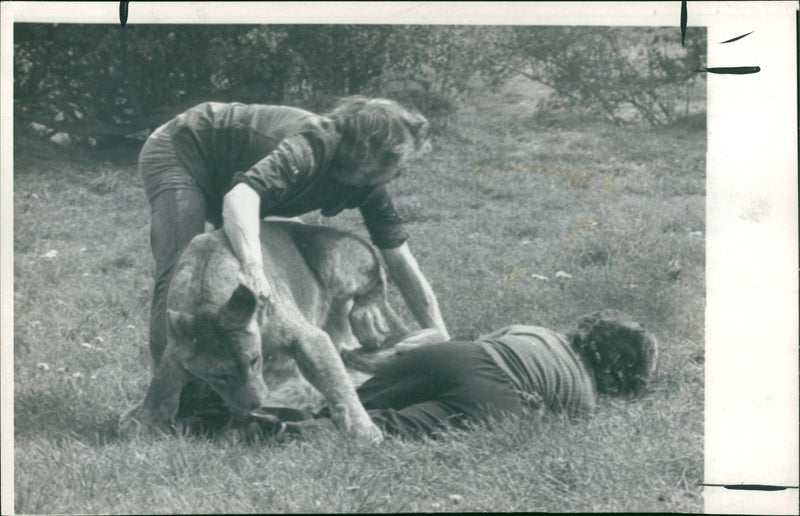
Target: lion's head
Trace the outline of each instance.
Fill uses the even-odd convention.
[[[263,364],[260,331],[257,321],[257,299],[252,290],[240,283],[227,302],[221,308],[198,311],[195,315],[168,309],[168,341],[182,366],[188,371],[204,380],[237,412],[247,413],[261,405],[268,392],[262,373]]]

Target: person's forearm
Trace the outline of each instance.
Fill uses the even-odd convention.
[[[260,240],[260,200],[258,194],[250,187],[243,183],[238,183],[223,199],[223,229],[232,247],[235,254],[242,264],[244,269],[263,270],[263,264]]]
[[[450,337],[440,311],[437,299],[430,285],[422,273],[417,263],[406,244],[403,244],[400,248],[381,251],[389,273],[397,285],[406,303],[419,324],[424,328],[437,329],[447,341]]]

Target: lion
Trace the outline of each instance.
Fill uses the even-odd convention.
[[[385,273],[373,248],[358,236],[331,228],[290,221],[264,220],[260,229],[265,271],[274,288],[269,303],[258,299],[252,290],[244,284],[240,266],[222,229],[196,236],[182,253],[170,283],[167,304],[168,333],[165,353],[155,368],[145,398],[120,417],[119,434],[130,436],[145,431],[163,431],[176,427],[176,416],[187,398],[185,387],[201,393],[193,399],[207,399],[210,392],[232,412],[243,417],[265,404],[269,392],[299,373],[324,396],[337,426],[360,441],[381,441],[382,433],[372,422],[359,401],[340,354],[361,346],[371,350],[401,339],[409,330],[387,301]]]

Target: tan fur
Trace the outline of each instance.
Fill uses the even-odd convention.
[[[264,221],[261,233],[265,271],[274,292],[269,303],[257,300],[251,290],[240,282],[240,267],[222,231],[197,235],[182,254],[171,282],[168,299],[168,342],[163,358],[155,367],[152,381],[144,400],[122,415],[119,432],[130,435],[145,430],[169,429],[179,408],[181,390],[188,383],[200,379],[210,385],[235,412],[245,414],[264,404],[270,393],[300,372],[326,398],[339,427],[360,440],[375,441],[381,439],[381,432],[371,421],[360,403],[338,352],[362,345],[377,348],[387,340],[396,341],[408,331],[386,301],[385,277],[372,248],[355,236],[327,228],[288,222]]]

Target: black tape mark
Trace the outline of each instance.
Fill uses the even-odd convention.
[[[782,491],[788,489],[798,489],[798,486],[781,486],[758,484],[715,484],[699,483],[698,485],[704,486],[721,487],[731,490],[742,490],[765,491]]]
[[[723,486],[727,489],[732,490],[742,490],[765,491],[782,491],[788,488],[784,486],[777,486],[754,484],[743,484],[741,485],[729,485]]]
[[[757,73],[761,70],[759,66],[742,66],[738,67],[717,67],[700,69],[695,71],[695,72],[701,73],[730,74],[742,75],[747,74],[752,74]]]
[[[128,7],[129,1],[121,1],[119,8],[119,14],[121,26],[124,28],[127,22],[128,14]]]
[[[685,38],[688,19],[688,15],[687,2],[686,0],[682,0],[681,5],[681,16],[680,20],[681,36],[681,43],[682,47],[685,46]]]
[[[753,33],[755,31],[752,31],[747,33],[733,38],[722,42],[719,44],[724,44],[734,42],[739,40]]]

